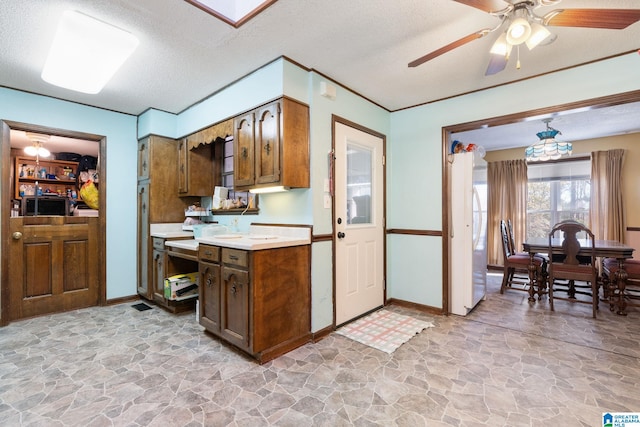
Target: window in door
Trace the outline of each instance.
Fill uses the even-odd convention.
[[[528,165],[527,231],[527,238],[540,237],[547,237],[550,229],[560,221],[571,219],[589,225],[590,183],[590,159],[583,160],[533,164]]]

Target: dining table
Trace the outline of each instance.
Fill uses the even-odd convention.
[[[635,249],[616,240],[601,240],[595,239],[595,256],[601,258],[615,258],[618,262],[618,268],[613,277],[610,285],[612,292],[605,288],[604,295],[609,301],[612,311],[615,307],[617,314],[622,315],[626,315],[626,304],[624,298],[624,291],[628,275],[624,269],[625,260],[633,257],[633,252]],[[562,245],[564,238],[551,238],[551,253],[549,253],[549,237],[534,237],[526,240],[523,244],[523,248],[530,256],[529,274],[531,291],[530,300],[532,299],[537,288],[539,300],[546,289],[546,285],[543,278],[536,276],[536,267],[534,261],[534,254],[548,254],[550,261],[553,254],[563,254]],[[578,239],[581,248],[577,255],[591,256],[591,242],[585,239]]]

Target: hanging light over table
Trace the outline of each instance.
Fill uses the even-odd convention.
[[[546,130],[536,134],[540,140],[536,143],[530,146],[525,149],[525,157],[527,161],[539,161],[556,160],[572,154],[572,143],[559,141],[555,139],[556,135],[561,134],[561,132],[549,126],[549,124],[553,119],[549,118],[542,121],[546,124]]]

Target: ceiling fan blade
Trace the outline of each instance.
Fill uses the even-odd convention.
[[[486,71],[485,76],[493,75],[504,70],[506,66],[508,61],[508,57],[504,55],[496,54],[490,54],[490,59],[488,67]]]
[[[415,60],[409,63],[407,67],[416,67],[422,64],[443,54],[470,42],[483,37],[491,31],[488,29],[484,29],[466,36],[447,45],[434,51]]]
[[[550,12],[544,16],[543,21],[545,25],[555,26],[572,27],[599,28],[604,29],[623,29],[640,20],[640,9],[559,9]]]
[[[492,13],[504,10],[505,8],[509,7],[504,0],[453,0],[462,4],[473,7],[488,13]]]

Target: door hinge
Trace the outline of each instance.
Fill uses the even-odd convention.
[[[382,165],[385,166],[386,164],[386,156],[383,155],[382,158]]]

